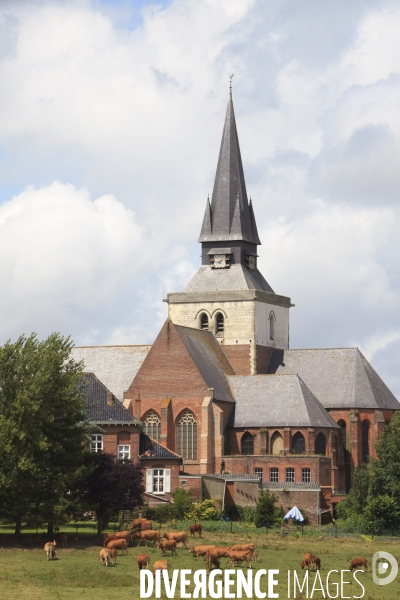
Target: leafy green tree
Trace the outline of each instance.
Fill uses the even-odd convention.
[[[275,524],[279,515],[279,510],[276,506],[278,499],[275,494],[271,493],[267,489],[263,490],[261,489],[259,493],[259,497],[256,506],[254,520],[256,527],[265,527],[269,528]]]
[[[363,515],[365,520],[368,525],[368,529],[377,532],[384,530],[392,529],[399,521],[399,509],[395,500],[387,495],[379,495],[369,499],[364,510]]]
[[[73,342],[54,332],[45,341],[39,341],[35,333],[29,337],[21,336],[15,343],[7,342],[0,350],[0,498],[1,514],[13,519],[16,524],[15,534],[20,534],[22,520],[30,512],[38,515],[44,509],[50,521],[49,529],[51,533],[51,509],[69,489],[72,475],[82,462],[83,446],[87,434],[82,391],[79,383],[83,365],[73,360],[70,355]]]
[[[393,417],[389,425],[386,426],[384,433],[380,436],[376,445],[376,452],[378,460],[371,460],[370,475],[371,479],[370,490],[371,496],[386,495],[394,499],[400,508],[400,412],[396,412]]]
[[[175,511],[176,518],[183,520],[190,511],[193,503],[192,498],[192,491],[189,489],[187,490],[183,488],[176,488],[172,494],[172,498]]]

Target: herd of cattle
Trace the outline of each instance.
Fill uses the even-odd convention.
[[[166,556],[169,551],[172,556],[176,555],[177,544],[182,544],[184,549],[187,549],[188,537],[187,532],[167,532],[160,535],[160,531],[152,529],[152,523],[144,518],[137,518],[132,521],[129,531],[124,531],[103,535],[103,546],[100,551],[100,564],[107,566],[115,563],[119,551],[127,553],[130,542],[137,540],[138,547],[142,542],[147,546],[151,542],[162,551],[162,556]],[[220,568],[220,558],[227,557],[231,566],[237,566],[244,562],[250,568],[252,562],[258,562],[259,558],[254,543],[240,543],[232,546],[219,546],[208,544],[199,544],[189,548],[189,553],[194,554],[196,560],[200,557],[204,558],[206,567],[209,571]],[[57,545],[68,546],[68,537],[66,533],[60,531],[55,537],[54,542],[47,542],[44,547],[48,560],[55,559]],[[321,566],[320,558],[311,553],[305,553],[300,564],[301,568],[320,570]],[[138,569],[149,569],[150,563],[150,555],[143,553],[136,557]],[[368,562],[366,558],[354,558],[348,570],[363,568],[368,569]],[[156,560],[152,570],[154,576],[156,570],[169,570],[172,564],[167,560]],[[202,539],[202,524],[195,524],[188,527],[188,532],[193,539],[197,536]]]

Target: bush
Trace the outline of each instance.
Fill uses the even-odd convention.
[[[217,510],[215,501],[207,499],[201,502],[194,504],[191,509],[187,515],[187,518],[191,520],[204,520],[208,521],[217,520],[220,515],[220,511]]]
[[[242,506],[236,505],[236,509],[240,520],[247,523],[253,523],[255,518],[256,512],[256,510],[251,506]]]

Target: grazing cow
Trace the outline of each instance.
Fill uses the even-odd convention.
[[[47,542],[44,546],[44,551],[46,552],[47,556],[47,560],[53,559],[54,560],[56,555],[55,546],[56,546],[56,542]]]
[[[131,540],[131,532],[129,531],[122,531],[112,534],[104,534],[103,541],[103,546],[106,547],[109,541],[120,539],[125,539],[128,545]]]
[[[219,558],[223,557],[226,555],[227,547],[225,546],[221,546],[219,547],[217,546],[208,551]],[[204,555],[204,559],[206,560],[206,555]]]
[[[193,538],[194,536],[195,538],[195,534],[198,533],[200,539],[201,537],[202,539],[202,525],[200,524],[195,524],[190,526],[189,526],[188,530]]]
[[[136,518],[131,522],[130,529],[134,529],[136,528],[140,529],[143,522],[144,523],[147,519],[145,518]]]
[[[157,543],[157,547],[162,550],[162,556],[166,556],[166,551],[169,550],[171,551],[171,556],[176,554],[176,548],[177,542],[174,540],[167,540],[165,541],[160,541]]]
[[[134,533],[130,536],[132,540],[138,539],[138,546],[140,545],[142,541],[147,543],[146,544],[146,548],[148,544],[148,542],[154,542],[156,546],[156,544],[160,541],[160,535],[159,531],[155,530],[150,530],[146,531],[142,531]]]
[[[143,554],[139,554],[136,559],[139,571],[144,568],[144,569],[148,569],[150,561],[150,558],[148,554],[141,553]]]
[[[117,550],[121,550],[121,554],[125,550],[126,554],[128,554],[128,545],[125,539],[116,539],[108,542],[107,547],[107,549],[111,549],[113,548]]]
[[[254,551],[252,557],[252,561],[253,561],[258,563],[259,561],[259,553],[256,551]]]
[[[186,549],[187,545],[187,536],[186,532],[167,532],[162,535],[162,538],[169,540],[174,540],[178,543],[182,543],[184,548]]]
[[[209,571],[209,572],[215,568],[218,569],[220,568],[220,563],[219,556],[212,551],[208,551],[205,556],[205,558],[206,566]]]
[[[55,540],[58,545],[62,545],[63,547],[67,547],[68,543],[68,537],[67,533],[63,532],[60,532],[55,535]]]
[[[306,568],[309,569],[315,566],[316,570],[320,570],[321,564],[320,558],[316,556],[311,553],[306,553],[303,557],[303,559],[300,564],[300,565],[302,569]]]
[[[239,563],[245,561],[247,562],[247,566],[251,566],[252,552],[251,550],[238,551],[228,550],[225,554],[229,559],[229,560],[232,564],[234,566]]]
[[[195,554],[196,558],[196,561],[199,556],[204,556],[209,550],[213,550],[215,547],[215,545],[198,545],[189,549],[189,552]]]
[[[155,571],[158,570],[169,570],[171,565],[170,564],[168,561],[164,560],[159,560],[154,563],[152,572],[154,576],[155,575]]]
[[[141,531],[153,530],[152,529],[152,525],[151,521],[145,520],[141,525]]]
[[[117,560],[118,553],[116,548],[111,548],[109,549],[111,562],[113,564],[115,564]]]
[[[352,560],[349,569],[351,571],[353,571],[353,569],[357,569],[360,567],[362,567],[368,570],[368,562],[366,558],[356,558]]]
[[[111,559],[110,550],[106,548],[101,548],[100,553],[100,561],[102,565],[108,566],[108,565],[111,561]]]
[[[249,543],[247,544],[243,544],[233,545],[228,547],[228,550],[237,551],[254,551],[255,549],[255,544],[253,543]]]

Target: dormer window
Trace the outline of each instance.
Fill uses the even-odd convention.
[[[246,255],[246,263],[247,267],[251,270],[255,270],[257,266],[257,259],[255,255],[251,255],[250,254]]]
[[[231,248],[213,248],[207,253],[210,257],[210,264],[212,268],[216,269],[229,268],[230,264],[230,257],[232,253]]]
[[[222,313],[218,312],[216,315],[215,320],[215,335],[218,337],[223,337],[224,333],[224,316]]]

